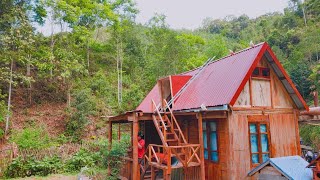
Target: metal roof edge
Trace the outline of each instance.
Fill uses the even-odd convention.
[[[211,111],[227,111],[229,110],[229,106],[226,104],[224,105],[220,105],[216,106],[206,107],[206,110],[204,110],[201,108],[183,109],[181,110],[174,110],[177,112],[196,112]]]
[[[295,180],[293,178],[283,171],[283,170],[270,160],[270,164],[279,171],[287,178],[291,180]]]
[[[268,160],[262,163],[250,171],[247,175],[247,176],[251,176],[255,174],[256,172],[260,170],[264,167],[270,163],[270,159],[268,159]]]

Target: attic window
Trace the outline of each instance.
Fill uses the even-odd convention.
[[[270,69],[265,67],[256,67],[253,72],[252,75],[252,77],[267,78],[269,79],[270,77]]]

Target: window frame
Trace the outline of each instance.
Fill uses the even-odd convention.
[[[256,78],[269,79],[271,78],[270,75],[271,72],[269,67],[262,67],[259,66],[255,67],[253,71],[251,75],[252,78]],[[263,70],[268,70],[269,74],[268,76],[263,76]],[[253,73],[255,70],[256,69],[258,69],[259,73],[258,75],[254,75]]]
[[[251,115],[253,116],[248,116],[248,137],[249,143],[250,161],[251,167],[255,167],[264,162],[263,161],[262,155],[265,154],[269,154],[269,158],[272,158],[272,154],[271,150],[272,148],[270,132],[270,127],[269,116],[267,115]],[[251,134],[257,134],[258,146],[258,153],[252,153],[251,150]],[[262,137],[261,134],[266,134],[267,134],[268,142],[268,152],[262,152],[261,137]],[[254,154],[258,154],[259,160],[259,162],[257,163],[253,163],[252,160],[252,155]],[[256,133],[251,133],[250,130],[250,124],[255,124],[256,126]],[[260,126],[261,124],[265,124],[266,126],[266,132],[261,133],[263,132],[260,131]]]
[[[206,126],[206,130],[202,130],[203,135],[205,133],[206,133],[207,139],[207,148],[203,147],[203,154],[206,150],[208,153],[208,159],[204,158],[205,161],[208,161],[212,163],[219,163],[220,160],[219,155],[219,143],[218,126],[218,122],[215,120],[208,120],[203,122],[202,126],[203,125],[205,124]],[[216,134],[216,142],[217,146],[216,150],[211,150],[211,135],[210,137],[211,132],[215,132]],[[217,161],[211,160],[211,153],[212,153],[215,152],[217,153]],[[211,131],[210,124],[211,123],[215,123],[216,127],[216,129],[215,131]]]

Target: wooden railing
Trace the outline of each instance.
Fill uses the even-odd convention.
[[[122,168],[123,169],[121,169],[119,174],[121,179],[128,179],[128,180],[133,178],[132,170],[133,166],[133,159],[129,157],[125,157],[123,158],[124,162]]]
[[[148,154],[146,154],[146,159],[148,160],[149,164],[151,163],[155,163],[159,165],[160,166],[167,166],[167,169],[171,169],[171,157],[175,157],[179,160],[180,166],[187,167],[191,166],[193,162],[193,165],[200,165],[201,161],[198,155],[199,152],[200,154],[200,144],[189,144],[181,146],[166,146],[160,145],[150,144],[147,150]]]
[[[178,123],[171,109],[168,104],[168,102],[164,99],[163,98],[163,102],[166,108],[164,109],[168,109],[170,113],[171,122],[172,126],[173,129],[177,129],[178,133],[177,135],[175,132],[176,137],[177,136],[179,144],[182,143],[187,144],[187,142]]]
[[[160,126],[161,124],[162,128],[158,128],[156,129],[161,132],[158,132],[159,135],[161,140],[162,140],[163,144],[167,144],[166,140],[167,136],[167,127],[163,119],[158,107],[154,101],[153,99],[152,102],[155,108],[155,112],[157,115],[158,116],[153,115],[153,120],[155,125],[159,123],[157,121],[157,117],[158,117],[160,121]],[[162,129],[162,132],[161,130]]]

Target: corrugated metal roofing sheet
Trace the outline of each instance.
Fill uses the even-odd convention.
[[[272,67],[278,76],[285,77],[285,82],[282,82],[292,98],[299,109],[308,109],[308,107],[303,99],[292,83],[288,76],[271,50],[267,43],[261,43],[250,48],[238,52],[210,63],[191,83],[187,85],[180,96],[175,101],[173,108],[173,110],[183,110],[200,108],[202,104],[208,107],[231,104],[235,102],[242,89],[246,82],[248,77],[250,77],[254,67],[254,63],[257,63],[263,55],[266,55],[269,62],[272,62]],[[151,100],[154,99],[158,104],[160,101],[160,97],[158,85],[156,84],[155,86],[138,107],[136,110],[141,110],[145,112],[152,112],[151,107]],[[179,74],[186,76],[193,76],[198,72],[200,68],[196,68],[196,69]]]
[[[136,110],[140,110],[144,112],[153,112],[152,105],[152,100],[154,100],[156,104],[159,104],[160,102],[159,89],[157,83],[144,99],[136,109]]]
[[[255,173],[269,164],[273,166],[275,168],[281,173],[288,178],[294,180],[311,180],[313,174],[311,169],[305,167],[308,165],[308,162],[303,159],[299,156],[285,156],[287,157],[270,158],[269,160],[255,168],[247,174],[250,176],[254,175]]]
[[[177,100],[173,109],[176,110],[195,108],[199,107],[203,104],[206,106],[214,106],[226,104],[229,104],[234,95],[260,51],[264,43],[255,46],[255,47],[244,50],[216,61],[208,65],[198,76],[192,83],[188,85],[184,91]],[[193,71],[189,72],[193,74]]]

